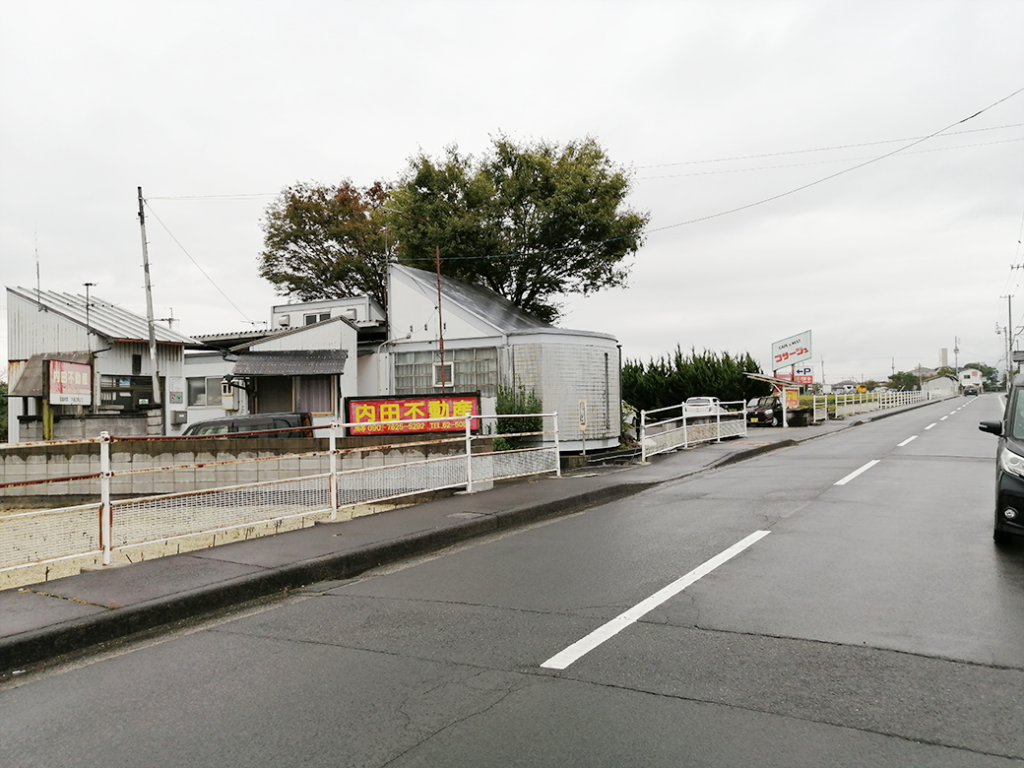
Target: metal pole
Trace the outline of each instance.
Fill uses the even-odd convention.
[[[141,185],[138,189],[139,216],[141,232],[147,311],[147,316],[149,351],[151,366],[153,394],[154,401],[158,405],[162,403],[157,362],[157,355],[154,326],[154,317],[152,301],[152,292],[148,254],[148,245],[146,236],[144,210],[144,202]]]
[[[557,411],[552,413],[554,434],[555,436],[555,451],[556,473],[556,477],[561,477],[560,456],[559,439],[558,416]]]
[[[645,439],[646,423],[646,410],[640,410],[640,422],[639,437],[641,445],[641,459],[642,463],[646,463],[646,443]]]
[[[471,415],[466,415],[465,420],[465,445],[467,465],[467,493],[473,493],[472,453]]]
[[[332,422],[330,426],[329,439],[329,488],[331,511],[331,521],[336,520],[338,509],[338,487],[337,464],[337,447],[336,434],[337,424]]]
[[[442,296],[441,275],[439,246],[435,246],[435,260],[437,277],[439,340],[439,346],[441,373],[441,384],[442,394],[444,394],[446,389],[446,380],[444,360],[444,350],[443,331],[444,327],[442,315]]]
[[[110,435],[105,431],[100,433],[100,493],[101,497],[100,520],[100,529],[101,547],[103,552],[102,563],[105,567],[111,564],[111,539],[112,523],[111,490]]]

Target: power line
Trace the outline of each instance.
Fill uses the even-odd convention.
[[[947,131],[951,128],[973,119],[978,116],[1024,91],[1023,87],[971,115],[917,140],[905,146],[803,185],[775,195],[728,210],[665,226],[647,230],[648,233],[662,231],[705,221],[745,210],[792,195],[830,180],[888,158],[907,150]]]
[[[818,148],[783,151],[778,152],[710,159],[644,165],[636,166],[638,169],[725,162],[749,159],[757,159],[789,155],[829,151],[878,145],[908,141],[923,140],[931,136],[883,140]],[[1024,123],[1017,123],[1005,125],[951,132],[945,135],[954,136],[987,131],[1021,127]]]
[[[671,174],[637,177],[642,181],[707,175],[711,175],[780,169],[843,162],[852,162],[870,158],[839,158],[831,160],[823,160],[777,165],[691,172],[689,173]],[[1024,136],[1015,138],[996,141],[921,150],[903,153],[908,155],[929,153],[1015,142],[1024,140]]]
[[[248,323],[252,322],[244,312],[239,308],[234,303],[184,247],[159,217],[155,214],[147,198],[144,202],[154,218],[158,221],[171,238],[207,279],[228,302]]]

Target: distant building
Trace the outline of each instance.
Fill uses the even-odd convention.
[[[922,391],[942,396],[953,396],[959,393],[958,383],[955,377],[951,375],[938,375],[925,379],[922,383]]]
[[[125,430],[114,434],[162,434],[163,425],[184,414],[184,348],[192,342],[191,338],[154,323],[156,375],[163,403],[156,409],[147,320],[101,298],[14,287],[7,287],[9,412],[8,439],[12,442],[81,436],[82,422],[92,421],[90,437],[117,424]],[[74,394],[54,391],[60,384],[52,378],[63,376],[76,387]],[[155,410],[154,425],[146,423]]]
[[[983,386],[984,380],[982,372],[976,369],[971,368],[963,369],[959,372],[959,383],[961,387],[977,387],[980,391]]]

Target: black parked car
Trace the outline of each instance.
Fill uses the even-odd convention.
[[[273,438],[302,437],[312,437],[312,416],[308,413],[283,413],[246,414],[200,421],[189,425],[181,436],[226,436],[271,430],[282,430],[294,427],[306,427],[287,432],[282,431],[256,436]]]
[[[1000,436],[996,457],[996,475],[994,537],[997,543],[1007,543],[1015,539],[1024,541],[1024,375],[1019,375],[1014,381],[1008,400],[1003,421],[984,421],[979,423],[979,429]]]
[[[781,400],[778,396],[765,396],[758,399],[756,403],[747,406],[747,421],[749,425],[778,426],[782,424],[783,414],[783,408]]]

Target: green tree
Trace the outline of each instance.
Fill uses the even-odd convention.
[[[905,372],[901,371],[890,375],[888,381],[888,387],[892,389],[909,391],[920,389],[920,381],[918,375],[912,372]]]
[[[680,404],[690,397],[701,396],[714,396],[725,402],[751,399],[771,392],[771,384],[750,378],[746,373],[761,373],[760,365],[748,353],[736,356],[727,353],[717,353],[706,350],[698,354],[693,348],[689,356],[685,356],[678,345],[673,354],[645,363],[627,360],[622,369],[622,396],[625,401],[639,409],[647,411]]]
[[[259,258],[259,274],[274,285],[278,292],[304,301],[366,294],[386,307],[386,267],[394,258],[394,239],[389,237],[385,227],[383,206],[388,198],[388,189],[381,181],[365,189],[355,187],[347,180],[333,187],[301,182],[289,187],[266,209],[261,225],[264,232],[264,249]]]
[[[457,147],[449,147],[440,161],[422,154],[413,158],[393,193],[389,224],[398,237],[398,261],[416,267],[431,269],[439,249],[441,273],[457,279],[486,286],[542,320],[553,321],[561,315],[557,297],[571,293],[589,295],[604,288],[624,285],[629,272],[624,260],[639,249],[649,216],[624,206],[631,182],[629,175],[610,161],[602,147],[592,137],[560,145],[543,141],[520,146],[501,135],[493,140],[490,152],[479,160],[460,154]]]

